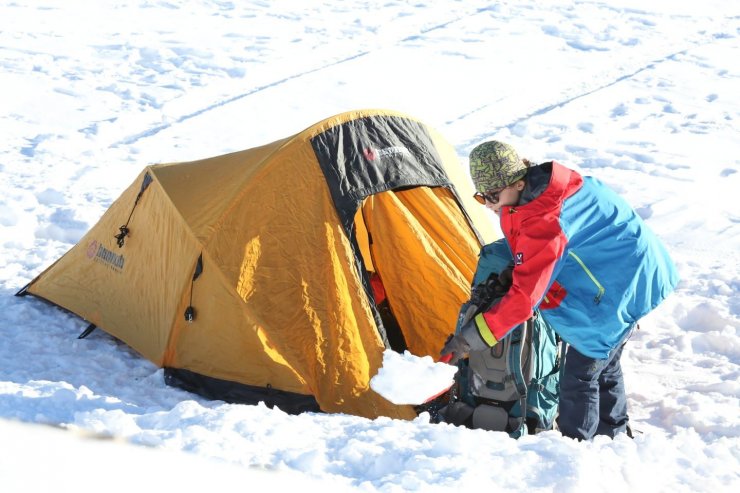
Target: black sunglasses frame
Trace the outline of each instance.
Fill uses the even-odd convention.
[[[507,187],[494,191],[490,190],[485,192],[476,192],[473,197],[479,204],[485,205],[487,201],[495,205],[500,199],[500,195]]]

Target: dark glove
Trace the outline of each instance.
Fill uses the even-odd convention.
[[[454,365],[469,352],[470,346],[464,338],[460,335],[450,335],[447,339],[444,346],[439,354],[443,360],[447,360],[445,357],[449,355],[449,359],[447,363]]]
[[[511,286],[513,282],[513,265],[509,265],[498,274],[498,278],[499,290],[504,294],[508,291]]]
[[[486,280],[474,286],[471,291],[470,304],[475,305],[479,310],[484,311],[488,310],[494,302],[506,295],[513,282],[513,265],[509,265],[499,273],[491,273]]]

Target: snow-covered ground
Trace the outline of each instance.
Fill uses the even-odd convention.
[[[160,485],[202,491],[207,486],[329,487],[338,491],[463,491],[467,488],[528,491],[739,491],[740,479],[740,123],[740,4],[734,0],[486,1],[354,1],[98,0],[18,0],[0,3],[0,423],[0,489],[4,491],[128,491]],[[632,425],[643,432],[634,440],[623,437],[579,443],[550,432],[516,441],[498,433],[429,424],[423,415],[413,422],[314,414],[289,416],[277,410],[212,402],[164,385],[162,371],[101,331],[77,341],[83,321],[34,299],[13,297],[15,292],[78,241],[146,164],[196,159],[260,145],[293,134],[323,118],[347,110],[376,107],[400,110],[425,120],[455,144],[463,167],[472,146],[489,137],[507,141],[532,160],[555,160],[601,179],[621,193],[669,246],[683,278],[677,292],[643,321],[623,356]],[[140,483],[139,471],[151,473],[152,482]],[[78,431],[66,433],[38,422]]]

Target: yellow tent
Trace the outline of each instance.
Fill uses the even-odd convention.
[[[328,118],[291,137],[264,146],[198,161],[148,166],[80,242],[17,294],[33,294],[71,311],[131,346],[145,357],[165,369],[166,382],[207,396],[234,402],[265,402],[292,413],[311,410],[367,416],[414,417],[413,408],[389,403],[369,389],[369,380],[378,372],[385,347],[436,356],[447,335],[454,330],[459,307],[467,298],[481,243],[494,238],[481,207],[472,202],[472,187],[452,148],[437,132],[411,117],[387,110],[354,111]]]

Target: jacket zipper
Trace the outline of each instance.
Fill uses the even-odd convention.
[[[511,219],[509,223],[510,232],[510,236],[513,235],[514,230],[513,225],[513,219]],[[510,216],[517,212],[516,208],[512,207],[510,207],[508,212]]]
[[[598,290],[597,294],[594,299],[594,304],[599,304],[605,292],[605,289],[598,280],[588,268],[585,264],[573,251],[569,251],[568,254],[570,256],[578,263],[597,288]]]

